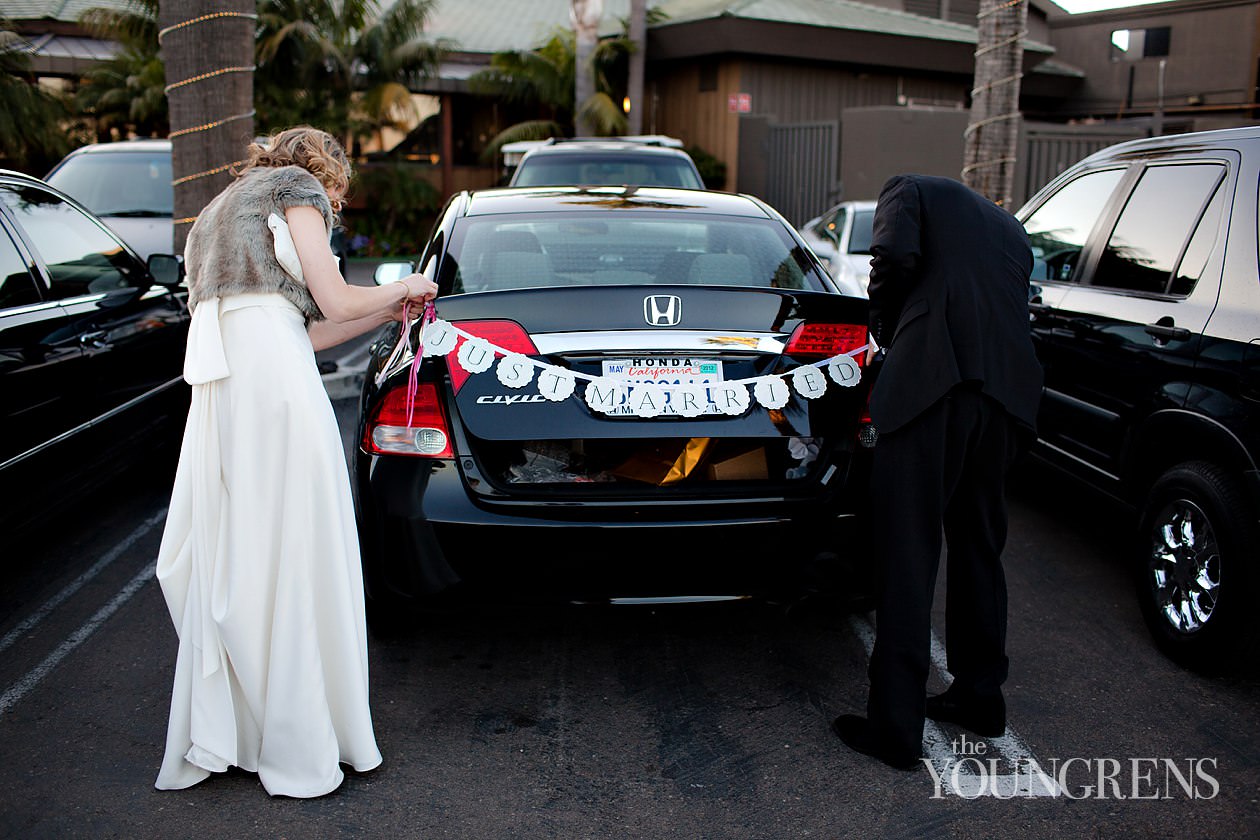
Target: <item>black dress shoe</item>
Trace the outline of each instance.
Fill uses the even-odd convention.
[[[910,771],[919,769],[921,756],[891,750],[880,744],[867,719],[856,715],[841,715],[832,722],[832,731],[850,748],[865,755],[873,757],[898,770]]]
[[[956,724],[977,734],[986,737],[999,737],[1004,734],[1006,726],[1006,716],[1004,699],[1000,694],[992,697],[961,696],[948,690],[942,694],[926,698],[926,716],[934,721]]]

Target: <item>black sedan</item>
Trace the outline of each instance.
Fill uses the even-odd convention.
[[[850,586],[865,566],[860,535],[872,430],[865,413],[869,381],[860,373],[867,341],[867,301],[839,295],[823,267],[778,212],[748,196],[652,188],[551,188],[460,193],[449,202],[420,261],[440,282],[435,322],[376,344],[361,403],[355,482],[367,584],[374,615],[396,614],[458,592],[541,595],[577,601],[709,599],[788,593],[825,584]],[[389,282],[389,271],[410,266],[382,266],[377,282]]]
[[[15,172],[0,171],[0,476],[0,521],[5,532],[86,494],[105,477],[134,467],[166,442],[178,441],[190,394],[180,375],[189,320],[180,265],[172,255],[152,255],[147,264],[95,217],[63,193],[38,180]]]

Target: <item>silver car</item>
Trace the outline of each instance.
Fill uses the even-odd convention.
[[[872,224],[876,206],[876,201],[847,201],[836,205],[824,213],[801,226],[799,233],[828,269],[842,292],[851,296],[866,297],[869,280]]]
[[[168,254],[173,252],[173,203],[171,145],[170,140],[134,140],[89,145],[73,151],[46,175],[46,182],[68,194],[89,209],[145,259],[152,253]]]

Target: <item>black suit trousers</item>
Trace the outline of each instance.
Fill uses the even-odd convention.
[[[955,689],[974,695],[998,694],[1009,670],[1005,649],[1008,596],[1000,556],[1008,533],[1004,481],[1021,443],[1017,424],[999,403],[964,382],[905,425],[879,438],[874,457],[872,488],[874,496],[873,535],[878,584],[875,646],[871,661],[868,717],[880,742],[897,751],[920,754],[925,716],[925,695],[930,663],[931,613],[943,536],[947,548],[946,651]]]

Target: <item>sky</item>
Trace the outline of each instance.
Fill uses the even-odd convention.
[[[1107,9],[1138,5],[1151,2],[1155,2],[1158,0],[1052,0],[1058,5],[1069,12],[1076,13],[1097,11]]]

